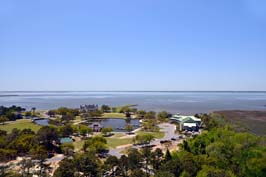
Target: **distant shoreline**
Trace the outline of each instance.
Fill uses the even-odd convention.
[[[142,90],[136,91],[132,90],[127,91],[123,90],[121,91],[117,90],[113,91],[109,90],[103,91],[105,90],[95,91],[97,90],[85,91],[86,90],[82,91],[83,90],[79,91],[77,90],[76,92],[75,90],[69,91],[71,90],[67,91],[68,90],[64,91],[45,91],[42,90],[38,91],[0,91],[0,93],[32,93],[36,92],[47,93],[62,93],[77,92],[81,92],[79,93],[86,92],[101,92],[99,93],[106,92],[117,92],[128,93],[132,92],[139,93],[143,92],[146,93],[150,92],[151,93],[187,93],[194,93],[192,92],[199,93],[265,93],[266,91],[229,91],[231,90],[225,91],[191,91],[164,91],[146,90],[140,91]],[[18,96],[16,95],[11,95],[14,96]]]
[[[18,95],[0,95],[0,97],[5,97],[16,96],[20,96]]]

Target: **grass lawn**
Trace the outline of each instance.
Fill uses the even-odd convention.
[[[112,148],[114,148],[118,146],[129,144],[132,144],[132,138],[119,139],[117,138],[106,138],[107,140],[107,145]]]
[[[122,137],[126,135],[125,133],[115,133],[114,135],[109,138],[118,138]]]
[[[41,128],[41,126],[33,123],[32,124],[31,120],[25,119],[22,119],[14,121],[4,124],[5,125],[0,125],[0,130],[3,130],[8,132],[9,134],[12,130],[12,129],[16,128],[21,130],[24,129],[28,128],[36,132]]]
[[[164,137],[164,132],[151,132],[139,131],[138,130],[137,135],[142,135],[149,134],[153,135],[156,139],[160,139]]]
[[[121,113],[104,113],[102,117],[100,118],[121,118],[125,119],[126,118],[125,114]]]
[[[77,150],[77,152],[81,150],[83,147],[85,140],[79,140],[81,141],[77,141],[73,142],[74,148],[76,152]]]
[[[108,137],[106,138],[108,147],[113,148],[117,147],[118,146],[129,144],[132,144],[133,138],[126,138],[120,139],[120,137],[125,136],[125,133],[117,133],[110,137]],[[148,132],[140,131],[136,133],[139,135],[150,134],[151,134],[157,139],[165,137],[164,136],[164,132]],[[73,142],[73,144],[75,148],[76,151],[80,151],[82,148],[84,144],[84,140],[80,140],[82,141],[77,141]]]
[[[132,138],[119,139],[120,135],[119,133],[119,136],[115,136],[115,135],[111,137],[106,138],[107,142],[107,146],[111,148],[114,148],[121,145],[132,144]],[[76,140],[78,141],[74,141],[73,143],[75,151],[77,152],[81,150],[82,150],[85,140]]]

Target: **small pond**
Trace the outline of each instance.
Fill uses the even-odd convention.
[[[128,122],[124,119],[111,118],[108,118],[104,119],[100,119],[94,120],[88,123],[91,124],[98,123],[102,127],[112,127],[114,132],[126,132],[125,127],[129,122],[133,127],[133,131],[134,130],[140,127],[140,123],[138,119],[132,119]],[[42,126],[48,126],[49,124],[49,119],[43,118],[45,119],[38,119],[34,120],[34,124],[35,123]]]
[[[128,123],[132,125],[133,126],[133,130],[134,130],[140,127],[140,123],[138,119],[132,119],[128,122],[124,119],[109,118],[107,119],[102,119],[95,121],[91,122],[92,124],[95,123],[99,123],[101,127],[112,127],[113,129],[113,131],[118,132],[126,132],[125,127]]]
[[[42,126],[48,126],[49,124],[49,119],[38,119],[34,120],[34,122],[35,123]]]

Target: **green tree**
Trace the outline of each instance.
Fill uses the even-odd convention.
[[[137,143],[138,144],[149,144],[154,138],[154,136],[150,134],[145,134],[141,135],[137,135],[133,140],[133,142]]]
[[[128,163],[129,163],[128,165],[130,170],[139,169],[142,167],[143,157],[139,152],[137,149],[130,149],[128,153]]]
[[[127,156],[124,155],[123,154],[119,160],[118,165],[118,174],[119,174],[124,177],[127,177],[128,176],[128,172],[130,167],[129,164],[129,160]]]
[[[147,112],[144,116],[144,119],[156,119],[156,113],[152,111]]]
[[[144,118],[144,117],[146,113],[146,111],[144,110],[138,110],[137,113],[137,117],[140,118]]]
[[[5,177],[9,175],[8,168],[10,167],[7,165],[0,165],[0,177]],[[1,155],[0,154],[0,156],[1,156]]]
[[[177,177],[179,177],[181,173],[182,169],[181,171],[181,160],[180,162],[179,158],[174,159],[169,161],[166,161],[166,162],[162,164],[159,170],[159,171],[168,172],[173,174]]]
[[[100,110],[96,110],[94,111],[89,113],[92,118],[97,118],[102,116],[103,112]]]
[[[182,163],[181,162],[181,167],[182,171],[184,171],[188,172],[190,176],[196,176],[197,173],[200,168],[200,167],[192,153],[185,152],[181,152],[179,155],[179,158]]]
[[[32,114],[32,116],[36,116],[36,108],[34,107],[31,108]]]
[[[158,128],[156,124],[157,123],[156,119],[145,119],[142,123],[142,128],[146,131],[158,131]]]
[[[113,130],[113,128],[111,127],[105,127],[101,129],[101,133],[105,136],[109,136]]]
[[[98,136],[90,138],[86,141],[85,142],[83,146],[83,149],[86,153],[87,151],[91,152],[98,153],[104,152],[108,149],[107,146],[107,140],[105,138]]]
[[[32,147],[37,144],[37,142],[35,136],[36,135],[30,134],[22,134],[18,136],[16,140],[12,141],[9,145],[10,148],[15,149],[16,149],[18,154],[23,155],[24,155],[29,152]]]
[[[202,170],[198,172],[200,173],[197,174],[197,177],[235,177],[235,175],[229,170],[218,169],[214,167],[210,166],[203,166]]]
[[[151,154],[151,163],[154,169],[157,170],[158,170],[162,162],[163,155],[164,155],[161,149],[160,148],[156,148],[155,151],[154,150]]]
[[[36,145],[32,148],[31,148],[30,152],[29,152],[33,160],[34,159],[38,160],[42,160],[44,161],[48,156],[48,152],[45,148],[44,146],[40,145]]]
[[[160,122],[164,122],[168,119],[166,118],[169,118],[169,113],[165,111],[161,111],[163,112],[159,112],[157,116],[157,118]]]
[[[24,159],[19,163],[21,167],[21,171],[22,177],[31,177],[32,175],[31,171],[30,170],[34,165],[34,164],[31,159]]]
[[[49,114],[49,117],[55,117],[56,115],[56,111],[54,110],[49,110],[47,113],[48,116]]]
[[[146,173],[144,172],[140,169],[134,169],[131,173],[129,177],[142,177],[146,176]]]
[[[45,147],[49,150],[54,150],[55,148],[55,143],[59,142],[58,134],[57,129],[53,127],[45,126],[46,127],[41,127],[37,133],[37,137],[40,143],[44,145],[44,147]]]
[[[60,168],[57,168],[54,174],[54,177],[75,177],[75,172],[77,171],[76,166],[76,165],[72,159],[65,158],[65,159],[60,162],[59,167]]]
[[[174,174],[167,171],[160,171],[154,175],[156,176],[154,177],[175,177],[175,175]]]
[[[80,124],[79,127],[79,131],[78,129],[79,133],[83,136],[86,136],[88,134],[92,134],[93,130],[89,127],[85,125]]]
[[[107,105],[102,105],[101,107],[101,111],[104,112],[110,112],[111,108]]]
[[[150,172],[148,166],[150,165],[151,161],[151,153],[152,155],[151,150],[151,148],[149,147],[143,147],[145,148],[141,149],[141,154],[142,154],[145,165],[144,165],[146,174],[148,177]]]
[[[129,131],[127,132],[129,133],[133,130],[133,126],[130,124],[128,124],[125,126],[125,130]]]
[[[1,124],[9,120],[8,118],[4,116],[0,116],[0,124]]]
[[[109,171],[111,171],[111,174],[114,176],[118,175],[115,173],[115,166],[116,168],[119,164],[119,161],[117,157],[115,156],[110,156],[106,159],[105,163],[106,169]]]
[[[84,154],[79,154],[74,157],[75,165],[77,168],[79,172],[84,173],[82,174],[86,177],[93,177],[100,176],[100,175],[102,172],[102,167],[101,162],[97,157],[96,159],[95,154],[90,153],[86,153]]]
[[[169,161],[172,160],[172,157],[170,152],[168,148],[165,155],[165,161]]]
[[[62,122],[66,123],[70,122],[70,121],[75,119],[75,115],[71,113],[67,112],[66,114],[62,115],[61,120]]]
[[[181,177],[190,177],[190,174],[188,172],[184,171],[183,171],[180,176]]]
[[[63,143],[65,144],[61,144],[60,147],[62,151],[65,156],[73,156],[74,154],[74,145],[71,143]]]

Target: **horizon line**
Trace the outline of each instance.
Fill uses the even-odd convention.
[[[0,90],[0,92],[266,92],[266,90],[186,90],[188,91],[182,90]]]

